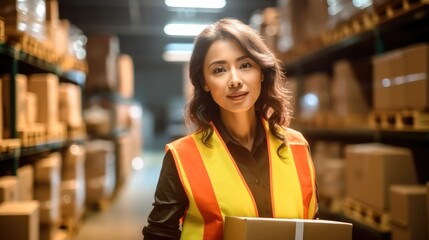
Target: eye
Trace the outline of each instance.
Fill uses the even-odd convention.
[[[224,72],[225,70],[226,69],[220,66],[218,66],[213,69],[213,73],[217,74],[218,73]]]
[[[252,67],[252,64],[248,62],[246,62],[242,64],[241,63],[240,68],[248,68]]]

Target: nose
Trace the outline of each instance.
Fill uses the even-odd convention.
[[[228,85],[230,88],[241,87],[243,84],[242,80],[240,78],[235,70],[232,70],[231,73],[231,77],[228,83]]]

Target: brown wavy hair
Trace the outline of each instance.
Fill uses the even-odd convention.
[[[230,39],[236,41],[248,56],[260,66],[263,74],[264,80],[261,87],[261,93],[255,104],[255,109],[258,116],[265,118],[268,122],[270,127],[270,131],[278,138],[284,141],[285,137],[281,133],[278,127],[282,126],[284,127],[289,125],[291,116],[290,95],[285,87],[286,83],[286,78],[282,69],[280,62],[273,53],[267,46],[256,30],[238,20],[226,18],[218,21],[204,29],[196,38],[194,42],[194,46],[189,65],[189,76],[194,89],[193,95],[187,106],[186,117],[188,125],[191,121],[198,132],[202,131],[202,141],[206,146],[213,133],[210,122],[221,114],[218,106],[214,101],[209,92],[204,91],[204,63],[205,57],[211,45],[216,41],[222,39]]]

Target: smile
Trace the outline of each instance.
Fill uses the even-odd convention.
[[[244,98],[248,93],[249,92],[239,92],[237,93],[231,94],[227,96],[229,99],[234,100],[240,100]]]

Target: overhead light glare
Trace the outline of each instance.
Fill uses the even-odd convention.
[[[202,30],[208,26],[207,24],[188,24],[174,23],[170,23],[172,24],[168,24],[164,27],[164,31],[167,35],[178,36],[195,36],[199,34]]]
[[[192,52],[193,48],[193,44],[191,43],[171,43],[166,45],[165,50],[163,54],[163,57],[164,61],[171,62],[188,62],[190,59]]]
[[[165,4],[169,7],[182,8],[204,8],[219,9],[224,8],[226,4],[226,0],[206,0],[208,1],[200,0],[165,0]]]

